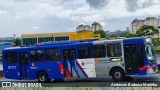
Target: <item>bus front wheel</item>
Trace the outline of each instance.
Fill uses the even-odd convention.
[[[124,80],[124,74],[123,70],[119,68],[115,68],[112,72],[112,77],[114,81],[120,81]]]
[[[48,76],[45,72],[41,71],[39,73],[38,71],[37,77],[38,81],[42,83],[49,82],[50,80]]]

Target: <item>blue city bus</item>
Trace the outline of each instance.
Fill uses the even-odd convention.
[[[17,79],[19,80],[28,78],[29,79],[36,79],[40,82],[48,82],[52,79],[56,80],[57,79],[80,78],[106,78],[111,76],[114,81],[122,81],[128,76],[133,77],[131,76],[149,75],[154,74],[158,69],[155,52],[154,53],[152,42],[150,37],[136,37],[134,38],[124,38],[110,39],[90,40],[78,41],[80,40],[70,41],[48,42],[40,43],[33,46],[27,47],[17,47],[7,48],[2,51],[2,57],[4,74],[5,78],[10,79]]]

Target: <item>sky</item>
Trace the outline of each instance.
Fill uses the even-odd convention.
[[[76,27],[80,24],[85,24],[90,25],[95,21],[100,23],[105,31],[126,30],[126,27],[129,27],[131,22],[136,18],[139,19],[144,19],[147,17],[156,17],[160,16],[160,0],[0,0],[0,37],[9,37],[14,35],[14,34],[18,37],[22,34],[42,33],[59,32],[71,32],[76,31]]]

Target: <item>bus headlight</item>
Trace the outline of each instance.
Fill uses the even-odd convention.
[[[147,71],[147,74],[153,74],[154,72],[155,71],[151,68],[150,67]]]

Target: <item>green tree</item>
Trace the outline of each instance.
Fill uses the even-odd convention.
[[[110,36],[111,38],[115,38],[117,36],[115,34],[111,34]]]
[[[135,34],[128,33],[124,33],[119,36],[121,37],[126,37],[127,38],[134,37],[138,36]]]
[[[159,30],[157,29],[153,26],[147,25],[143,25],[145,26],[141,26],[139,30],[136,32],[137,36],[151,36],[155,35],[159,33]]]
[[[107,36],[104,30],[96,30],[95,29],[94,34],[100,34],[100,38],[106,38]]]
[[[156,38],[152,38],[152,43],[153,43],[155,50],[160,44],[160,43],[158,39]]]
[[[157,34],[159,34],[159,30],[157,29],[153,26],[147,25],[143,25],[145,26],[141,26],[139,30],[136,32],[137,36],[153,36]],[[159,45],[160,44],[158,39],[154,38],[152,38],[152,42],[155,48],[156,49]]]
[[[13,41],[13,46],[20,46],[21,44],[21,39],[19,38],[15,38]]]

